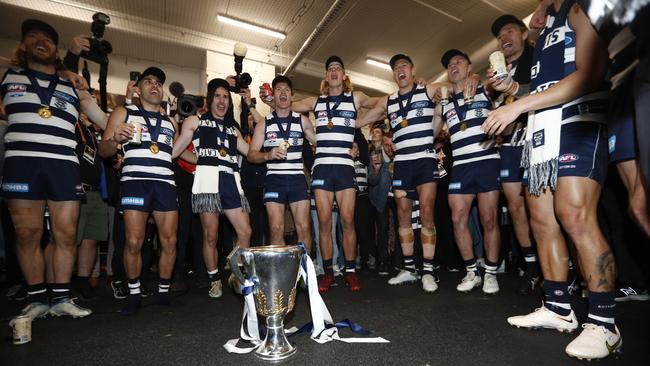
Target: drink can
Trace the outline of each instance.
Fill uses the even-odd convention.
[[[266,101],[269,102],[273,101],[274,97],[273,92],[273,90],[270,84],[268,83],[263,83],[262,86],[265,91],[266,91],[267,95],[265,98]]]
[[[23,344],[27,343],[31,341],[31,317],[24,315],[15,318],[13,330],[13,343],[18,345],[19,344]]]
[[[500,51],[496,51],[489,55],[489,61],[492,69],[495,73],[493,77],[497,80],[503,80],[507,78],[509,73],[508,73],[506,65],[505,58],[504,54]]]
[[[138,123],[132,123],[132,125],[135,129],[132,137],[129,143],[135,145],[141,145],[142,139],[142,126]]]

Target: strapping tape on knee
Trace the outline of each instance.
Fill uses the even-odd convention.
[[[432,227],[422,227],[421,230],[422,234],[426,236],[436,236],[436,227],[434,226]]]

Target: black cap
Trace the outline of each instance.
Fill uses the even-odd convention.
[[[221,78],[213,78],[208,84],[208,92],[214,91],[215,90],[219,87],[226,88],[224,89],[229,90],[230,86],[230,84],[225,80]]]
[[[145,77],[151,75],[151,76],[155,76],[159,80],[161,84],[165,84],[166,77],[165,73],[159,68],[155,67],[149,67],[143,71],[136,82],[136,84],[140,83]]]
[[[293,92],[293,87],[292,82],[289,78],[283,75],[279,75],[275,77],[272,82],[272,86],[274,89],[276,85],[280,83],[286,83]]]
[[[527,28],[523,21],[511,14],[507,14],[501,16],[494,21],[491,27],[491,30],[494,36],[497,37],[500,31],[505,25],[510,24],[514,24],[527,30]]]
[[[471,61],[468,56],[468,55],[457,49],[451,49],[447,51],[446,51],[442,57],[441,60],[443,67],[447,68],[448,65],[451,59],[455,56],[460,56],[464,57],[471,65]]]
[[[342,60],[340,57],[333,55],[334,56],[330,56],[325,63],[325,69],[327,70],[329,67],[331,63],[339,63],[343,69],[345,68]]]
[[[404,60],[408,61],[412,66],[413,64],[413,63],[410,57],[406,55],[402,54],[396,54],[390,59],[389,64],[392,70],[394,67],[396,62],[400,60]]]
[[[49,24],[37,19],[28,19],[23,22],[21,27],[22,31],[22,39],[24,39],[26,34],[32,31],[37,30],[42,32],[48,35],[52,40],[54,44],[58,46],[58,41],[59,37],[57,31]]]

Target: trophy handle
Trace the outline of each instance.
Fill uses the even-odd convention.
[[[238,261],[237,260],[239,256],[243,257],[246,262],[252,262],[251,253],[244,249],[238,246],[236,246],[228,256],[227,259],[230,264],[231,272],[237,277],[241,284],[244,284],[245,279],[239,267]]]

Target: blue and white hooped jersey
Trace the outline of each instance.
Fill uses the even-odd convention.
[[[547,22],[536,43],[531,71],[531,80],[530,93],[533,94],[544,91],[572,73],[576,71],[575,55],[576,41],[576,34],[569,24],[568,15],[571,7],[575,4],[575,0],[565,0],[559,10],[555,11],[554,5],[547,8]],[[529,119],[534,117],[535,113],[562,108],[562,124],[584,121],[606,123],[606,114],[608,94],[604,84],[602,90],[585,95],[566,103],[535,111],[529,112]]]
[[[4,138],[5,144],[5,157],[30,157],[65,160],[79,164],[76,153],[75,124],[78,120],[80,107],[79,98],[71,82],[54,75],[24,69],[12,68],[5,73],[0,88],[4,106],[8,121],[8,128]],[[52,84],[56,82],[49,105],[52,114],[50,118],[42,118],[36,112],[41,106],[41,102],[36,86],[31,83],[28,75],[33,76],[42,92],[46,92]]]
[[[271,160],[266,163],[267,169],[267,175],[273,174],[292,175],[304,175],[302,153],[304,138],[301,116],[299,113],[291,112],[290,116],[283,118],[277,117],[277,113],[273,112],[265,117],[265,139],[263,145],[263,151],[267,152],[275,147],[279,147],[282,142],[286,139],[290,145],[287,151],[287,160]],[[282,132],[278,126],[278,123],[282,123]]]
[[[484,133],[481,127],[492,107],[492,103],[486,94],[484,88],[481,86],[477,88],[474,98],[474,102],[469,105],[464,104],[463,92],[449,96],[456,100],[457,109],[452,101],[442,107],[443,118],[448,126],[451,137],[451,142],[453,161],[453,166],[491,159],[499,159],[499,154],[496,148],[495,140]]]
[[[352,92],[348,92],[338,96],[331,96],[323,95],[318,98],[314,107],[314,113],[316,117],[316,134],[317,144],[314,167],[321,164],[334,165],[345,165],[353,167],[353,161],[350,152],[354,138],[355,132],[355,125],[357,113]],[[329,104],[329,115],[328,117],[328,106]]]
[[[427,94],[426,86],[414,85],[412,91],[400,98],[397,91],[389,97],[387,103],[387,113],[391,129],[394,133],[393,138],[396,148],[394,161],[410,161],[425,158],[435,158],[435,152],[433,146],[434,141],[432,120],[434,113],[434,103]],[[406,113],[407,123],[403,123],[403,117],[402,113]],[[402,108],[399,107],[401,102]]]
[[[222,119],[216,118],[209,112],[199,117],[199,124],[193,135],[193,144],[195,148],[195,153],[197,157],[197,165],[204,165],[217,167],[220,172],[232,175],[239,170],[237,150],[237,129],[232,122],[228,122]],[[221,149],[225,149],[225,156],[220,155]]]
[[[358,160],[354,160],[355,178],[359,193],[367,192],[368,188],[367,177],[367,173],[368,169],[362,162]]]
[[[139,124],[142,130],[141,144],[137,145],[126,143],[122,145],[124,152],[124,165],[122,169],[122,174],[121,181],[138,180],[152,180],[159,181],[175,185],[174,175],[172,169],[172,161],[171,157],[174,135],[175,137],[175,126],[167,116],[162,116],[158,113],[148,112],[148,116],[144,116],[138,107],[134,105],[126,106],[127,115],[126,123]],[[147,117],[152,128],[156,129],[157,123],[159,116],[161,125],[157,139],[157,144],[159,148],[159,152],[155,154],[149,150],[152,142],[152,135],[147,126],[145,119]]]

